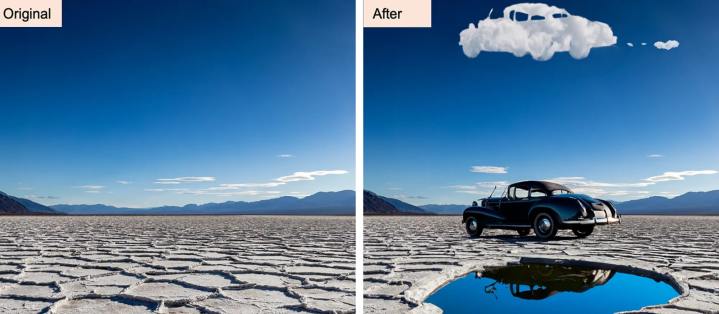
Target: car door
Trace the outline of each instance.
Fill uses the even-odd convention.
[[[501,204],[501,210],[507,219],[506,223],[511,224],[528,224],[527,219],[527,213],[532,202],[529,196],[529,191],[526,187],[514,186],[509,188],[507,201]]]

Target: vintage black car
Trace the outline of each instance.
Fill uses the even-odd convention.
[[[480,274],[475,274],[476,278],[490,278],[497,281],[484,289],[486,293],[492,293],[493,286],[497,283],[501,283],[507,285],[513,297],[530,300],[542,300],[562,292],[571,292],[580,293],[605,284],[616,274],[613,270],[581,268],[563,266],[531,264],[525,265],[521,264],[507,267],[488,268]]]
[[[482,199],[479,203],[475,202],[464,211],[462,221],[465,225],[467,233],[472,237],[479,237],[483,230],[489,228],[516,230],[520,236],[527,236],[533,228],[536,236],[542,240],[552,239],[560,229],[570,229],[579,237],[586,237],[592,233],[595,226],[620,222],[620,216],[611,202],[593,198],[587,195],[574,193],[568,188],[560,184],[543,181],[524,181],[509,185],[500,197]]]

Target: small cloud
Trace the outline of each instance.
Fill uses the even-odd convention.
[[[84,185],[80,186],[75,186],[74,188],[85,190],[82,192],[96,194],[98,193],[101,193],[105,186],[99,185]]]
[[[654,43],[654,45],[657,49],[664,50],[670,50],[679,47],[680,43],[678,41],[674,40],[669,40],[665,42],[658,41]]]
[[[294,192],[289,192],[288,195],[291,195],[299,198],[303,198],[308,196],[310,195],[312,195],[305,192],[301,192],[293,191]]]
[[[28,195],[24,197],[27,198],[43,200],[55,200],[60,198],[61,197],[53,196],[35,195]]]
[[[180,177],[174,178],[156,179],[155,184],[172,184],[193,183],[210,182],[215,181],[215,177],[207,176],[203,177]]]
[[[186,191],[190,189],[182,188],[150,188],[148,189],[144,189],[144,191],[151,192],[175,192]]]
[[[646,46],[648,44],[646,42],[642,42],[641,44],[642,46]]]
[[[127,185],[132,183],[133,182],[122,180],[117,180],[116,183],[123,185]]]
[[[145,189],[145,191],[154,192],[174,192],[179,194],[202,195],[229,196],[250,196],[273,195],[281,193],[280,191],[256,190],[245,190],[248,189],[253,189],[272,188],[282,186],[291,182],[316,180],[316,177],[330,175],[339,175],[349,173],[345,170],[319,170],[317,171],[296,172],[290,175],[281,177],[268,182],[254,183],[226,183],[211,187],[199,189],[173,188],[161,188]],[[186,182],[201,182],[214,181],[214,177],[191,177],[194,181],[187,180],[188,176],[183,178],[165,179],[159,179],[154,183],[161,184],[178,184]],[[205,178],[205,180],[198,180],[195,178]],[[212,178],[211,181],[206,179]]]
[[[508,168],[506,167],[494,166],[472,166],[471,170],[469,171],[476,173],[480,173],[499,174],[506,174]]]
[[[630,42],[626,43],[626,45],[630,47],[634,47],[634,44]]]
[[[491,15],[475,24],[470,23],[468,27],[460,32],[460,44],[465,55],[470,58],[476,58],[482,51],[491,52],[504,52],[511,53],[518,58],[530,54],[534,60],[544,61],[551,59],[556,52],[568,52],[574,59],[582,59],[588,56],[592,48],[605,47],[615,45],[617,41],[609,25],[601,22],[592,21],[577,15],[571,15],[564,9],[541,3],[521,3],[505,7],[503,16],[492,20]]]
[[[676,192],[672,192],[665,191],[658,193],[661,195],[668,198],[673,198],[680,195],[681,193]]]
[[[80,186],[76,186],[75,188],[90,190],[100,190],[105,188],[104,186],[100,185],[84,185]]]
[[[476,195],[484,195],[486,196],[492,194],[492,192],[502,191],[510,184],[505,181],[488,181],[486,182],[479,182],[473,185],[457,185],[449,186],[449,188],[454,190],[455,192],[460,193]]]
[[[275,157],[282,158],[292,158],[295,156],[291,154],[280,154]]]
[[[428,199],[428,198],[424,196],[412,195],[397,194],[392,196],[394,198],[400,199],[417,200],[421,200]]]
[[[290,182],[315,180],[315,177],[319,176],[334,175],[340,175],[349,173],[345,170],[317,170],[319,171],[301,172],[296,172],[290,175],[281,177],[276,179],[275,181],[285,183]]]
[[[688,170],[690,171],[669,172],[665,172],[661,175],[650,177],[644,180],[652,183],[670,181],[679,181],[684,180],[686,176],[707,175],[711,175],[719,173],[715,170]]]
[[[651,154],[646,156],[649,158],[662,158],[665,156],[661,154]]]
[[[228,191],[220,192],[204,190],[187,190],[185,191],[177,191],[178,194],[200,195],[221,196],[225,197],[234,196],[256,196],[277,195],[281,193],[280,191],[264,191],[258,190],[236,191]]]

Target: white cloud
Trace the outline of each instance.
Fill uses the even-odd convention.
[[[503,174],[507,173],[507,167],[493,166],[472,166],[470,170],[471,172],[480,173]]]
[[[578,188],[583,187],[615,188],[640,187],[644,187],[654,184],[650,182],[641,182],[619,183],[613,183],[601,182],[589,180],[583,177],[558,177],[556,178],[548,179],[547,181],[555,182],[572,187]]]
[[[201,195],[220,196],[228,197],[229,196],[255,196],[272,195],[276,195],[282,193],[279,191],[265,191],[257,190],[235,191],[223,191],[219,192],[215,191],[209,191],[205,189],[196,190],[178,191],[177,194]]]
[[[583,17],[569,14],[566,10],[541,3],[521,3],[504,8],[503,17],[493,19],[489,16],[475,25],[470,23],[468,27],[460,32],[460,44],[466,57],[475,58],[483,51],[512,53],[515,57],[522,57],[529,53],[536,60],[545,61],[551,59],[556,52],[568,52],[574,59],[582,59],[587,57],[591,49],[615,45],[617,40],[608,24],[600,22],[590,21]],[[512,12],[520,12],[520,15],[513,15]],[[527,14],[528,18],[521,18]]]
[[[626,45],[630,47],[634,47],[634,44],[630,42],[626,43]]]
[[[484,182],[478,182],[472,185],[457,185],[449,186],[449,188],[454,189],[456,193],[461,193],[475,195],[482,195],[486,196],[490,195],[493,191],[497,194],[501,194],[504,189],[510,184],[505,181],[486,181]]]
[[[711,175],[719,173],[715,170],[688,170],[690,171],[669,172],[665,172],[660,175],[647,178],[644,180],[652,183],[668,181],[677,181],[684,180],[686,176],[707,175]]]
[[[650,154],[646,156],[649,158],[662,158],[665,156],[661,154]]]
[[[317,170],[319,171],[297,172],[290,175],[280,177],[268,182],[256,183],[224,183],[216,186],[199,189],[173,188],[165,188],[145,189],[145,191],[156,192],[174,192],[179,194],[202,195],[227,196],[249,196],[272,195],[281,193],[280,191],[258,190],[245,190],[248,189],[257,189],[278,187],[292,182],[301,181],[308,181],[315,180],[317,176],[338,175],[349,173],[345,170]],[[164,179],[159,179],[154,183],[163,184],[178,184],[182,182],[187,182],[186,178]],[[193,178],[211,178],[214,182],[214,177],[190,177]],[[208,182],[206,181],[188,181],[191,182]]]
[[[104,186],[100,185],[84,185],[80,186],[76,186],[76,188],[90,190],[100,190],[105,188]]]
[[[642,46],[646,46],[648,44],[646,42],[642,42],[641,44]]]
[[[276,181],[284,183],[298,181],[302,181],[315,180],[315,177],[319,176],[334,175],[340,175],[349,173],[345,170],[318,170],[320,171],[300,172],[296,172],[290,175],[281,177],[274,180]]]
[[[428,198],[424,196],[414,195],[396,194],[394,195],[391,196],[391,197],[396,199],[415,200],[421,200],[428,199]]]
[[[205,177],[182,177],[172,178],[156,179],[155,184],[172,184],[193,183],[210,182],[215,181],[215,177],[207,176],[203,176]]]
[[[76,186],[73,188],[81,189],[84,191],[82,192],[88,193],[97,194],[102,192],[105,187],[106,186],[98,185],[84,185],[80,186]]]
[[[248,183],[226,184],[220,184],[219,186],[208,188],[208,190],[232,190],[244,188],[265,188],[276,187],[285,184],[281,182],[268,182],[266,183]]]
[[[654,45],[657,49],[666,50],[670,50],[679,47],[680,43],[678,41],[674,40],[669,40],[665,42],[658,41],[654,43]]]
[[[131,182],[129,181],[122,180],[118,180],[115,182],[119,184],[126,185],[131,184]]]
[[[295,156],[291,154],[280,154],[276,156],[279,158],[292,158]]]
[[[37,195],[28,195],[24,197],[27,198],[44,200],[55,200],[61,198],[56,196]]]
[[[153,192],[176,192],[187,191],[190,189],[182,188],[150,188],[148,189],[144,189],[144,191]]]

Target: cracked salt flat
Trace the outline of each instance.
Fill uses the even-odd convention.
[[[513,231],[487,230],[480,239],[468,239],[459,216],[435,216],[431,217],[365,217],[365,246],[364,257],[365,271],[364,312],[369,313],[409,312],[418,313],[440,313],[441,309],[422,301],[436,289],[453,279],[474,270],[480,270],[485,266],[500,266],[510,262],[516,262],[523,257],[578,260],[628,266],[667,275],[675,279],[684,294],[666,304],[650,306],[635,310],[646,313],[719,313],[719,239],[716,235],[719,228],[719,217],[681,217],[625,216],[621,224],[598,228],[586,239],[577,239],[568,231],[560,231],[558,240],[545,243],[536,241],[533,237],[518,237]]]
[[[354,217],[222,216],[164,217],[0,217],[0,313],[322,313],[354,313]]]

